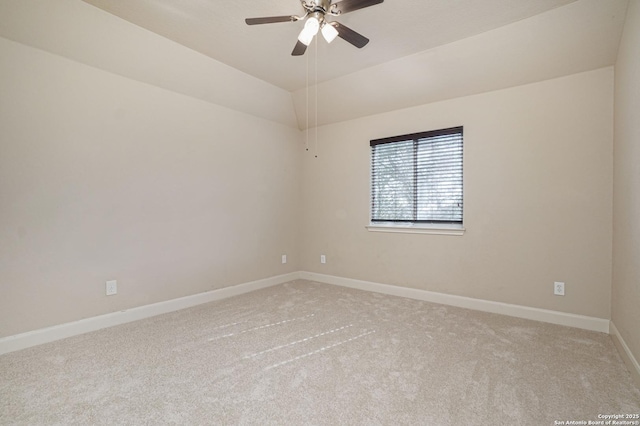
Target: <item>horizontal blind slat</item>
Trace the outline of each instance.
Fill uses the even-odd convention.
[[[371,141],[371,216],[373,221],[407,221],[461,223],[463,211],[463,128],[459,127],[411,135],[388,138],[384,140]]]

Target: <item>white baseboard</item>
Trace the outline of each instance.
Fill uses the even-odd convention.
[[[594,331],[609,333],[609,320],[605,319],[517,305],[447,294],[358,280],[302,271],[299,278],[313,281],[386,294],[442,304],[527,319],[579,328]]]
[[[611,334],[614,342],[620,354],[628,368],[638,387],[640,387],[640,364],[633,354],[620,333],[613,322],[611,320],[610,325]]]
[[[0,339],[0,355],[38,345],[89,332],[195,306],[200,304],[223,299],[295,280],[301,279],[420,300],[481,311],[540,321],[595,331],[609,333],[609,320],[536,308],[471,298],[397,286],[302,271],[277,276],[202,293],[107,314],[6,337]],[[638,364],[619,334],[613,329],[631,363],[638,369]]]
[[[166,301],[138,307],[62,324],[6,337],[0,339],[0,354],[11,352],[46,343],[81,334],[154,316],[187,308],[201,304],[231,297],[264,288],[288,282],[299,278],[299,272],[295,272],[281,275],[219,289]]]

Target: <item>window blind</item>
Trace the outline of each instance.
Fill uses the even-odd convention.
[[[451,128],[374,140],[370,141],[371,151],[371,222],[382,222],[448,223],[461,224],[463,217],[463,127]]]

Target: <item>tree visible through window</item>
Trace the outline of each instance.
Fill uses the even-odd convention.
[[[371,222],[398,222],[463,224],[463,127],[452,128],[374,140],[371,141]]]

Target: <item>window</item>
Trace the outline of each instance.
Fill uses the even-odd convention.
[[[462,226],[463,216],[463,127],[451,128],[374,140],[370,141],[371,151],[371,224],[389,223],[422,224]]]

